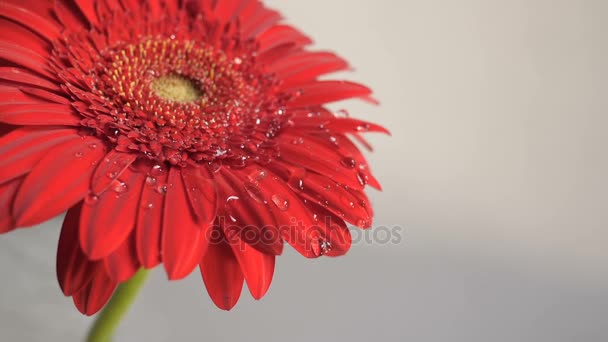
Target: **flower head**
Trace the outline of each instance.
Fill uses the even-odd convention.
[[[380,188],[351,137],[366,143],[358,134],[369,131],[386,132],[383,127],[330,112],[325,104],[354,97],[373,102],[369,88],[352,82],[319,80],[319,76],[349,68],[347,63],[333,53],[306,51],[311,40],[293,27],[280,23],[281,16],[256,0],[199,0],[169,1],[107,0],[94,1],[74,0],[38,1],[8,0],[0,5],[0,232],[36,225],[66,211],[57,253],[57,277],[65,295],[72,296],[79,311],[93,315],[105,304],[118,283],[128,280],[140,267],[152,268],[162,263],[170,279],[182,279],[199,266],[208,292],[217,306],[228,310],[236,304],[244,281],[255,299],[263,297],[272,281],[275,259],[286,241],[305,257],[344,255],[351,243],[346,221],[365,229],[371,225],[372,209],[363,191],[366,185]]]

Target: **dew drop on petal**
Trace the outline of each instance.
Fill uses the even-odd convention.
[[[282,196],[277,194],[276,194],[272,196],[272,200],[273,202],[276,206],[278,208],[282,211],[286,211],[289,207],[289,201]]]
[[[367,176],[361,172],[357,172],[357,180],[361,186],[365,186],[366,185],[368,181],[367,180]]]
[[[359,227],[363,227],[364,228],[369,226],[369,221],[365,219],[358,219],[355,225]]]
[[[165,195],[167,193],[168,189],[167,185],[166,184],[164,185],[158,185],[155,190],[156,190],[156,192],[162,195]]]
[[[145,181],[148,186],[152,186],[156,185],[157,181],[157,178],[151,176],[147,176]]]
[[[257,201],[258,202],[266,204],[267,202],[264,198],[263,194],[258,185],[255,184],[251,182],[247,181],[244,185],[245,189],[250,197]]]
[[[304,139],[301,137],[297,137],[299,138],[296,138],[292,140],[292,144],[296,145],[300,145],[304,143]]]
[[[150,174],[153,176],[159,176],[163,175],[165,171],[162,166],[157,164],[152,167]]]
[[[321,240],[320,241],[319,245],[320,249],[320,255],[323,255],[331,251],[332,246],[330,242],[329,241]]]
[[[334,116],[338,117],[345,118],[349,117],[349,114],[347,110],[341,109],[342,110],[338,110],[335,114],[337,114]]]
[[[352,169],[356,167],[356,160],[351,157],[346,157],[341,160],[341,163],[344,167]]]
[[[84,202],[89,205],[94,205],[98,202],[99,198],[97,195],[90,193],[92,194],[89,194],[85,197]]]
[[[346,205],[351,208],[355,208],[356,205],[355,204],[351,199],[346,196],[341,196],[341,201]]]
[[[365,132],[369,131],[370,127],[369,124],[365,124],[357,126],[357,131],[361,132]]]
[[[118,180],[117,180],[112,183],[112,189],[116,194],[120,195],[126,193],[128,190],[128,186],[125,182]]]
[[[81,158],[83,156],[83,152],[82,152],[78,151],[80,152],[75,152],[74,155],[76,158]]]
[[[254,183],[256,184],[263,181],[267,176],[267,172],[265,170],[261,169],[257,169],[257,170],[248,175],[249,180]]]
[[[233,207],[232,209],[233,203],[234,203],[240,199],[238,196],[229,196],[226,200],[225,210],[226,214],[230,220],[234,223],[238,221],[233,213]]]
[[[338,142],[338,140],[335,136],[331,136],[328,138],[330,143],[336,147],[336,148],[340,146]]]
[[[289,187],[293,190],[297,192],[303,191],[304,189],[304,181],[305,173],[306,173],[305,169],[301,168],[302,169],[297,169],[291,174],[289,179],[288,182]]]

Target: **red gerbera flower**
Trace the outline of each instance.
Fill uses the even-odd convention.
[[[379,188],[363,157],[348,135],[362,141],[358,133],[369,131],[387,132],[382,127],[333,113],[324,107],[327,103],[350,98],[371,100],[369,88],[352,82],[318,80],[321,75],[349,68],[345,61],[333,53],[305,51],[311,40],[294,28],[280,23],[280,15],[255,0],[140,1],[136,0],[2,0],[0,8],[0,232],[36,225],[67,210],[58,245],[57,276],[64,295],[71,296],[80,311],[90,316],[104,305],[118,283],[128,280],[140,267],[153,268],[162,262],[170,280],[183,278],[199,266],[208,292],[217,306],[228,310],[236,304],[245,280],[253,297],[262,298],[272,281],[275,259],[286,241],[305,257],[334,256],[344,254],[352,242],[345,221],[364,228],[371,225],[372,209],[363,191],[366,184]]]

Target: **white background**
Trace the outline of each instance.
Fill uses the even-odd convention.
[[[210,302],[197,272],[184,281],[168,283],[160,270],[155,272],[119,330],[116,341],[474,341],[511,342],[608,341],[608,180],[608,98],[608,1],[575,0],[421,0],[417,1],[275,0],[268,3],[282,10],[288,21],[313,36],[319,48],[335,50],[350,60],[357,72],[344,76],[371,85],[383,105],[374,107],[356,102],[336,105],[350,109],[352,115],[386,125],[394,136],[372,136],[377,151],[368,158],[385,191],[370,193],[376,208],[376,225],[404,227],[400,244],[356,244],[345,258],[309,261],[289,250],[278,261],[274,282],[266,298],[256,303],[245,290],[237,307],[231,312],[220,311]],[[80,315],[61,293],[55,280],[54,261],[60,221],[56,220],[36,229],[23,230],[0,237],[0,341],[79,341],[92,320]]]

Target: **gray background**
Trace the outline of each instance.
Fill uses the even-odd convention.
[[[198,273],[181,282],[168,283],[161,271],[155,272],[118,332],[117,341],[518,341],[608,341],[608,251],[608,192],[607,113],[608,1],[562,0],[474,0],[366,1],[330,0],[272,1],[268,3],[281,9],[289,20],[316,39],[318,48],[332,49],[349,58],[358,72],[345,76],[371,84],[383,105],[374,107],[356,102],[334,106],[350,108],[352,115],[382,123],[391,129],[393,137],[372,136],[377,151],[368,158],[386,190],[370,194],[376,207],[376,225],[403,227],[400,243],[357,243],[345,258],[309,261],[288,250],[279,260],[270,294],[257,303],[245,292],[235,310],[226,313],[215,308],[207,296]],[[24,230],[0,237],[0,268],[2,275],[0,298],[0,336],[2,341],[79,341],[91,320],[79,315],[55,284],[54,261],[59,224],[58,219],[38,229]]]

